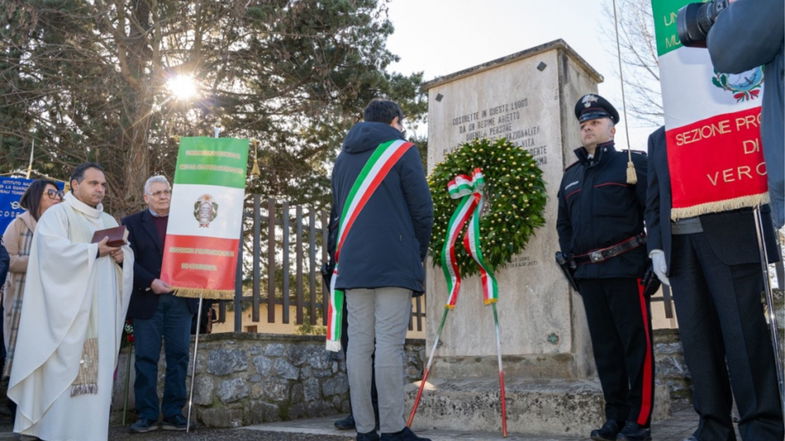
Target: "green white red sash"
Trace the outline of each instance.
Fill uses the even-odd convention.
[[[466,250],[479,266],[483,292],[483,298],[485,305],[495,303],[498,299],[498,284],[492,271],[484,260],[481,249],[480,226],[480,216],[484,200],[483,189],[485,182],[481,169],[474,169],[471,177],[464,175],[458,175],[448,183],[448,191],[451,198],[460,200],[449,221],[445,241],[443,246],[441,264],[449,292],[446,308],[453,309],[456,304],[461,284],[461,277],[455,254],[455,244],[468,221],[468,225],[464,234],[463,243]]]
[[[757,205],[768,201],[766,169],[760,142],[760,116],[763,81],[763,70],[759,67],[741,74],[733,75],[715,71],[707,49],[684,47],[678,39],[676,19],[678,9],[693,0],[652,0],[652,5],[659,62],[666,133],[668,165],[670,170],[672,197],[672,218],[675,219]]]
[[[172,197],[160,278],[176,288],[178,296],[228,299],[234,296],[237,262],[240,237],[249,141],[244,139],[197,137],[181,138],[172,192]]]
[[[403,140],[392,140],[379,145],[369,158],[352,186],[342,209],[339,222],[336,247],[334,255],[335,267],[331,278],[330,295],[330,301],[328,306],[326,346],[328,351],[341,351],[341,326],[343,318],[344,291],[336,288],[336,283],[339,276],[339,264],[342,247],[356,219],[371,197],[396,163],[414,144]]]

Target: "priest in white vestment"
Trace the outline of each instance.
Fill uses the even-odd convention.
[[[106,181],[102,168],[94,163],[85,163],[76,168],[71,178],[71,192],[65,195],[64,202],[48,209],[38,222],[31,247],[15,357],[10,377],[8,395],[17,405],[14,432],[35,436],[48,441],[107,441],[113,378],[126,311],[132,290],[133,274],[133,253],[127,244],[121,247],[108,247],[105,239],[98,243],[90,243],[95,231],[117,226],[115,219],[103,212],[102,200],[106,193]]]

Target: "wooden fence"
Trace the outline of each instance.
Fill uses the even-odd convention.
[[[256,325],[259,332],[264,332],[265,324],[277,323],[318,326],[326,324],[328,297],[328,288],[324,282],[320,270],[323,263],[327,261],[327,225],[329,221],[329,213],[315,208],[289,204],[271,199],[263,200],[260,195],[252,195],[252,209],[246,209],[243,222],[244,244],[239,253],[239,261],[234,301],[219,301],[218,322],[225,322],[227,318],[227,307],[231,302],[234,312],[234,332],[240,332],[250,323],[243,323],[243,314],[236,312],[251,308],[251,325]],[[424,295],[414,300],[409,329],[420,331],[424,330]],[[261,317],[261,304],[266,306],[266,317]],[[294,318],[289,315],[294,306]]]

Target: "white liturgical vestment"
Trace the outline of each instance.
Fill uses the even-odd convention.
[[[132,289],[134,256],[128,245],[123,246],[124,259],[121,267],[111,256],[97,257],[98,245],[90,242],[95,231],[116,226],[117,222],[103,211],[102,204],[92,208],[68,192],[63,203],[52,206],[41,217],[34,235],[29,258],[25,291],[15,356],[9,383],[8,395],[17,405],[14,431],[52,441],[107,441],[113,377],[126,312]],[[72,386],[79,372],[80,362],[84,362],[83,349],[87,336],[97,337],[98,357],[97,392],[71,396]]]

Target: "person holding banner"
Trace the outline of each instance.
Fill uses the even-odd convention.
[[[50,440],[103,441],[107,439],[114,370],[116,365],[125,316],[132,289],[134,256],[129,246],[113,247],[107,245],[107,237],[92,243],[94,232],[118,226],[115,219],[103,211],[102,201],[106,193],[107,184],[103,169],[97,163],[85,163],[75,168],[70,180],[71,192],[65,195],[63,202],[49,208],[38,221],[31,245],[18,337],[10,379],[8,395],[17,405],[14,432]]]
[[[162,428],[166,430],[186,430],[186,419],[182,411],[187,399],[186,378],[188,365],[191,323],[198,306],[198,299],[176,297],[171,286],[160,279],[162,259],[171,199],[171,187],[165,176],[151,176],[145,183],[143,196],[148,208],[123,219],[121,223],[128,228],[130,245],[135,254],[134,271],[134,287],[128,310],[128,319],[133,319],[135,358],[135,370],[134,393],[138,420],[129,427],[131,433],[143,433],[158,429],[159,415],[163,413]],[[158,375],[158,363],[163,339],[165,341],[166,373],[163,400],[159,400],[157,391]]]
[[[714,67],[717,71],[727,73],[740,73],[765,64],[762,111],[760,123],[762,149],[766,163],[769,191],[775,226],[780,229],[785,223],[785,110],[785,73],[785,3],[781,0],[732,0],[727,8],[719,13],[715,22],[708,32],[706,43]]]
[[[615,124],[619,121],[619,113],[606,99],[594,94],[586,94],[575,105],[575,115],[580,123],[582,146],[574,151],[579,160],[566,169],[558,193],[557,229],[561,251],[573,268],[586,313],[596,365],[604,395],[606,421],[601,428],[591,432],[591,439],[601,441],[629,440],[634,441],[651,441],[650,424],[654,393],[654,364],[652,347],[650,305],[641,280],[648,265],[644,247],[643,216],[646,188],[646,155],[617,152],[614,147]],[[639,181],[631,184],[627,172],[630,158]]]
[[[689,441],[726,441],[735,439],[731,413],[734,397],[739,413],[739,431],[745,441],[781,441],[784,435],[783,424],[771,338],[765,322],[760,298],[763,282],[752,207],[671,220],[671,180],[680,178],[670,174],[664,126],[649,135],[648,148],[649,155],[646,218],[648,234],[648,248],[655,272],[662,282],[671,286],[679,323],[680,336],[693,385],[693,405],[699,416],[699,427]],[[767,215],[762,217],[765,224],[770,261],[777,261],[771,218]],[[769,215],[769,207],[763,206],[762,211]]]
[[[340,350],[340,320],[344,290],[347,298],[349,343],[347,363],[352,411],[355,421],[358,441],[429,441],[412,432],[404,423],[403,347],[410,316],[412,294],[419,295],[424,291],[424,260],[430,239],[433,219],[432,202],[419,154],[414,145],[403,140],[402,111],[394,101],[375,99],[364,109],[364,121],[353,126],[345,140],[332,172],[332,199],[331,225],[339,224],[336,245],[328,329],[328,350]],[[376,432],[371,394],[372,368],[375,373],[375,381],[378,392],[380,436]],[[375,367],[371,362],[375,350]]]
[[[10,256],[10,276],[6,279],[3,296],[3,333],[6,352],[2,376],[5,380],[10,375],[18,333],[29,256],[33,235],[38,221],[43,213],[52,206],[62,201],[63,192],[57,188],[57,184],[53,181],[46,179],[32,181],[20,199],[19,205],[26,211],[10,222],[3,235],[3,240]],[[11,401],[11,412],[16,411]]]

